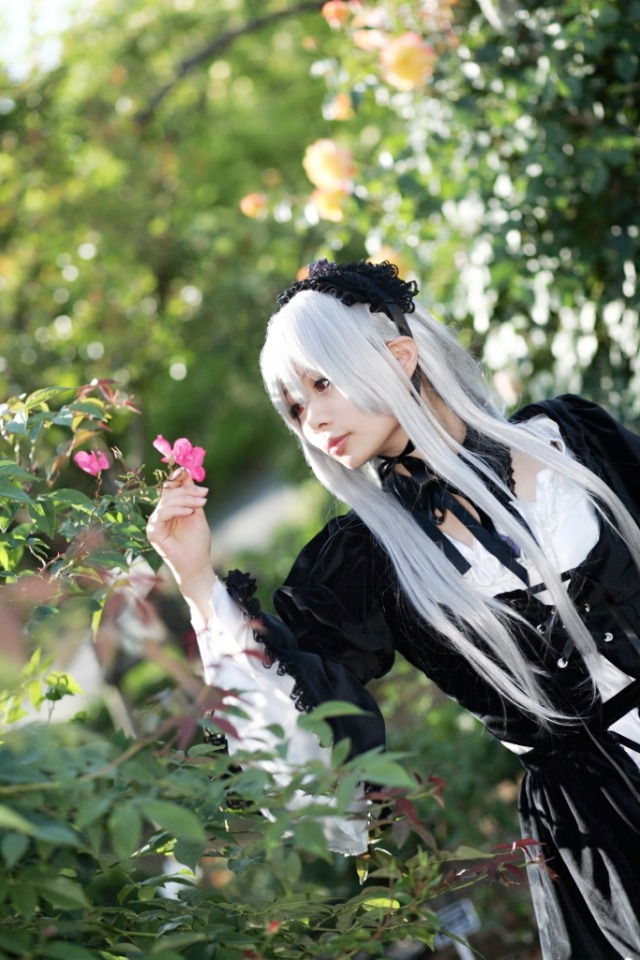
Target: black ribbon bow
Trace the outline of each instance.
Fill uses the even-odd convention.
[[[463,574],[470,569],[470,564],[440,528],[447,511],[451,512],[469,531],[474,538],[527,586],[529,582],[528,572],[518,561],[521,551],[511,538],[500,535],[489,515],[474,503],[472,512],[460,499],[461,493],[428,469],[423,459],[411,455],[416,448],[410,440],[398,456],[382,458],[378,470],[382,484],[392,491],[411,513],[424,531],[441,549],[458,570]],[[524,526],[524,520],[501,494],[498,498]],[[395,468],[400,465],[405,468],[409,476],[401,475]]]

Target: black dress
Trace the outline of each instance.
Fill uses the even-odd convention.
[[[545,687],[552,701],[576,720],[552,732],[498,694],[469,664],[426,624],[415,617],[397,584],[386,556],[359,518],[351,513],[333,520],[302,551],[284,585],[273,595],[278,618],[270,618],[269,653],[295,680],[300,709],[309,709],[325,700],[348,700],[366,709],[369,716],[337,718],[333,723],[335,738],[350,737],[354,754],[384,744],[384,722],[365,684],[390,670],[397,650],[452,698],[480,719],[494,737],[532,749],[520,757],[526,770],[519,805],[523,836],[538,840],[555,875],[536,868],[529,870],[532,892],[545,960],[609,960],[640,957],[640,771],[607,726],[640,702],[638,689],[605,705],[592,697],[585,666],[548,607],[526,588],[499,596],[536,626],[546,642],[533,647],[524,631],[513,638],[546,669]],[[624,543],[602,522],[599,542],[571,574],[569,590],[602,655],[630,677],[640,680],[640,577]],[[592,403],[570,396],[530,405],[513,417],[518,422],[542,414],[555,421],[574,456],[600,476],[638,518],[640,514],[640,440]]]

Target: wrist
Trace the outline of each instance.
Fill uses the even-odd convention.
[[[180,592],[189,606],[194,628],[197,633],[207,625],[209,617],[211,595],[217,578],[211,566],[192,577],[180,578],[178,582]]]

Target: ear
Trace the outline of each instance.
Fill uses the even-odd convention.
[[[418,354],[416,345],[413,338],[406,336],[401,336],[387,342],[387,346],[395,358],[401,365],[410,379],[413,374],[418,364]]]

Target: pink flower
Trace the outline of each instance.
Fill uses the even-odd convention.
[[[105,454],[101,451],[93,452],[80,451],[74,455],[73,459],[80,469],[89,474],[95,476],[99,475],[102,471],[109,468],[109,462]]]
[[[202,465],[206,451],[201,447],[194,447],[187,438],[178,438],[172,446],[162,435],[158,435],[152,445],[163,454],[162,462],[183,467],[197,483],[204,479],[206,474]]]

